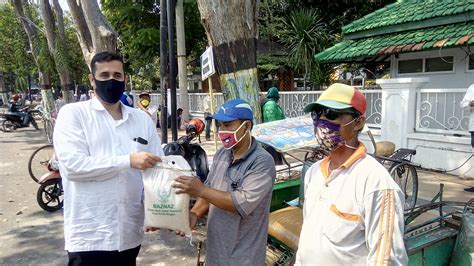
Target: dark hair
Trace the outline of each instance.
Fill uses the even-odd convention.
[[[250,130],[252,130],[254,125],[253,120],[239,120],[243,122],[240,124],[246,123],[244,122],[249,121],[251,124]]]
[[[123,59],[119,54],[111,52],[109,52],[105,51],[107,52],[102,52],[95,54],[91,61],[90,66],[92,75],[95,77],[96,66],[94,65],[98,62],[101,63],[101,62],[120,61],[123,65]]]
[[[353,107],[351,107],[350,110],[352,113],[353,118],[357,118],[361,116],[361,113],[358,111]]]

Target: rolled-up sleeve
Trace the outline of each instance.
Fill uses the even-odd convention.
[[[250,215],[264,198],[269,194],[271,194],[274,180],[276,173],[274,167],[271,169],[253,169],[245,175],[242,184],[240,188],[236,190],[231,192],[231,196],[234,204],[240,215],[245,218]]]
[[[54,130],[54,149],[60,163],[60,169],[63,176],[68,179],[74,181],[102,181],[112,178],[122,171],[126,169],[130,168],[130,155],[106,156],[99,157],[97,156],[90,156],[86,138],[76,109],[71,105],[65,105],[59,113]]]

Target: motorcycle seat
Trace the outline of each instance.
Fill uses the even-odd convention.
[[[269,223],[268,234],[272,237],[288,247],[289,248],[295,251],[297,250],[299,241],[299,237],[301,232],[303,221],[303,212],[301,208],[295,207],[290,206],[270,213],[269,219]]]

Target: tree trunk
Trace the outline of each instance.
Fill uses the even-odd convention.
[[[40,7],[43,20],[49,50],[54,59],[55,65],[59,75],[63,96],[66,102],[68,103],[73,101],[73,93],[74,87],[71,76],[71,70],[68,52],[68,48],[66,44],[66,38],[64,34],[63,13],[61,8],[56,0],[55,1],[56,21],[49,1],[50,0],[40,0]],[[61,37],[61,31],[63,35]]]
[[[206,31],[209,45],[214,47],[215,61],[216,69],[220,77],[220,81],[225,100],[239,98],[249,102],[254,112],[254,116],[257,123],[261,122],[261,109],[259,103],[259,90],[256,62],[257,17],[258,15],[258,1],[254,0],[237,0],[233,1],[223,0],[216,0],[212,1],[202,0],[198,0],[198,5],[200,12],[203,25]]]
[[[90,69],[90,63],[93,56],[97,53],[105,51],[116,52],[117,34],[111,25],[102,13],[96,0],[67,0],[77,31],[79,42],[87,65]]]
[[[23,7],[22,0],[11,0],[12,5],[14,6],[16,15],[20,20],[27,35],[31,52],[36,65],[38,67],[39,77],[40,84],[43,101],[43,106],[46,112],[50,112],[54,111],[54,104],[51,87],[51,74],[47,68],[45,62],[41,61],[39,56],[41,48],[40,41],[40,37],[35,26],[32,22],[32,15],[28,12],[25,13]],[[42,60],[48,60],[47,58]]]
[[[177,0],[176,5],[176,21],[177,49],[178,71],[179,87],[180,101],[180,105],[183,110],[183,118],[186,122],[190,120],[189,99],[187,87],[187,71],[186,64],[187,66],[186,57],[185,38],[184,15],[183,4],[183,0]]]
[[[305,64],[305,72],[303,82],[303,90],[306,91],[306,84],[308,72],[308,67],[306,61]]]

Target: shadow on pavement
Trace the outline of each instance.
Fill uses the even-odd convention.
[[[65,265],[67,262],[67,255],[64,250],[63,231],[63,221],[55,219],[51,221],[46,221],[39,224],[22,225],[21,227],[13,228],[4,233],[0,236],[1,242],[5,243],[10,239],[15,239],[15,246],[11,247],[3,247],[0,251],[0,265]],[[30,215],[33,216],[40,216],[39,212]],[[34,217],[28,217],[32,219]]]
[[[190,239],[178,236],[173,232],[166,230],[161,230],[157,232],[145,234],[145,239],[142,246],[137,262],[140,265],[160,264],[161,265],[197,265],[197,244],[198,238],[194,237],[193,245],[192,247],[189,240]],[[201,261],[203,261],[205,256],[205,242],[201,253]]]

